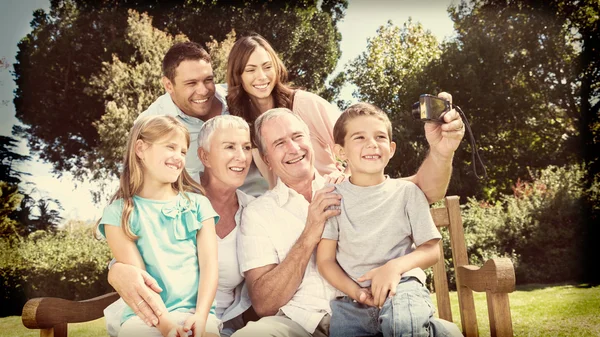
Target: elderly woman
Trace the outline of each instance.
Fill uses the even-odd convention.
[[[236,239],[243,209],[254,198],[237,189],[243,184],[252,160],[249,126],[242,118],[228,115],[220,115],[209,120],[202,126],[198,140],[199,146],[198,154],[205,168],[201,181],[206,195],[220,218],[216,228],[218,244],[219,278],[216,296],[216,316],[223,321],[222,336],[229,336],[236,330],[244,326],[246,320],[251,319],[254,315],[237,259]],[[109,271],[109,282],[115,288],[122,298],[147,324],[151,324],[160,311],[156,292],[160,290],[155,281],[144,271],[134,267],[116,262]],[[113,321],[110,311],[106,313],[108,329],[112,335],[118,328],[118,322]]]

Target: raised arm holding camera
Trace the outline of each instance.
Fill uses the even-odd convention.
[[[415,175],[405,178],[418,185],[425,194],[429,202],[432,203],[443,198],[449,184],[452,170],[452,162],[455,150],[457,149],[465,133],[464,123],[456,110],[452,108],[441,116],[444,123],[437,123],[431,122],[425,123],[425,135],[430,147],[430,151],[424,161]],[[446,92],[442,92],[437,95],[452,104],[452,96]]]

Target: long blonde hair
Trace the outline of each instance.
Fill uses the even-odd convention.
[[[140,158],[136,155],[135,148],[137,140],[141,140],[146,143],[151,144],[173,133],[179,133],[184,135],[186,140],[186,148],[190,146],[190,137],[187,128],[179,121],[175,117],[162,115],[158,116],[146,116],[138,119],[134,124],[130,132],[123,161],[123,166],[120,178],[120,184],[119,188],[110,201],[109,204],[119,199],[123,199],[123,208],[121,218],[121,227],[128,238],[135,241],[138,237],[132,233],[129,223],[129,219],[134,206],[133,196],[137,194],[141,189],[144,181],[143,172],[143,164]],[[192,192],[204,194],[204,189],[196,182],[191,177],[184,168],[177,180],[171,184],[173,190],[180,192]]]

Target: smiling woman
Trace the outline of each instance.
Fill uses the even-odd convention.
[[[337,165],[333,152],[334,142],[332,133],[333,127],[340,114],[339,109],[322,98],[309,92],[291,87],[287,82],[287,70],[269,43],[262,37],[258,35],[253,35],[240,38],[234,45],[229,55],[227,73],[228,91],[227,102],[231,114],[242,117],[252,126],[257,118],[269,109],[278,108],[288,108],[298,115],[309,127],[311,143],[314,149],[314,166],[320,174],[339,175],[341,172]],[[268,177],[270,187],[274,186],[275,178],[260,157],[257,151],[253,151],[253,156],[256,163],[264,177]]]

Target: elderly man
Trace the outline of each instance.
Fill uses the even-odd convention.
[[[340,205],[340,196],[332,193],[333,187],[323,187],[326,181],[314,170],[313,155],[308,128],[300,118],[284,107],[267,111],[255,121],[257,143],[261,156],[278,178],[276,186],[248,205],[243,215],[238,242],[238,256],[241,270],[245,275],[253,307],[261,319],[236,332],[233,337],[274,336],[328,336],[330,313],[329,302],[336,293],[335,289],[324,280],[318,272],[314,252],[321,238],[325,222],[329,217],[337,215],[341,212],[330,206]],[[424,189],[437,197],[444,194],[450,174],[451,157],[462,137],[461,132],[445,140],[455,125],[447,125],[440,129],[436,150],[449,155],[449,161],[440,166],[446,166],[441,177]]]

